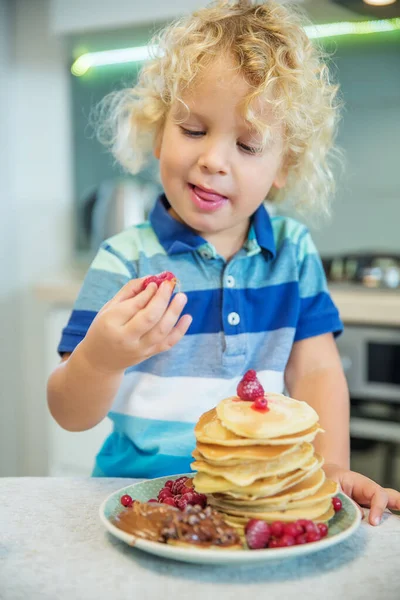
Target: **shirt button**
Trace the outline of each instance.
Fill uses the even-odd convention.
[[[235,280],[233,276],[228,276],[227,275],[226,282],[227,287],[232,288],[235,286]]]
[[[210,259],[212,256],[211,252],[209,250],[205,249],[200,252],[201,256],[205,259]]]
[[[228,322],[231,326],[235,326],[239,324],[240,322],[240,318],[239,314],[235,312],[231,312],[228,316]]]

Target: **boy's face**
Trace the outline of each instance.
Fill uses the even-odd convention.
[[[215,244],[218,251],[224,253],[219,241],[227,238],[236,239],[240,248],[247,234],[249,218],[264,200],[272,186],[282,187],[285,182],[283,171],[283,146],[282,131],[271,115],[269,121],[273,134],[272,139],[263,150],[259,150],[262,142],[260,135],[253,132],[244,119],[240,108],[241,102],[249,91],[249,86],[238,73],[233,71],[228,64],[216,63],[210,67],[201,81],[183,99],[190,110],[189,116],[180,102],[175,104],[168,113],[163,131],[158,140],[154,152],[160,163],[160,171],[163,187],[174,217],[184,222],[206,239]]]

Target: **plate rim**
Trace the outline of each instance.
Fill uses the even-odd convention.
[[[359,526],[362,519],[361,511],[353,499],[340,490],[337,495],[343,496],[352,504],[355,511],[355,517],[350,526],[341,532],[313,543],[281,548],[269,548],[253,551],[245,549],[241,550],[212,549],[180,547],[135,537],[113,525],[105,513],[105,507],[110,500],[130,488],[153,481],[178,478],[184,476],[195,476],[194,472],[145,479],[122,487],[109,494],[102,502],[99,507],[99,514],[101,522],[110,533],[130,546],[151,554],[175,560],[187,562],[219,564],[231,564],[247,562],[251,563],[268,560],[276,560],[289,557],[294,558],[298,556],[310,554],[328,548],[345,540],[352,535]]]

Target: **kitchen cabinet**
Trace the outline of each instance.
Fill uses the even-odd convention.
[[[110,419],[105,419],[94,428],[84,432],[69,432],[61,428],[48,412],[47,435],[48,476],[87,476],[91,474],[95,456],[105,439],[112,429],[112,425]],[[45,320],[45,360],[46,378],[58,363],[60,359],[57,353],[57,347],[62,329],[67,323],[71,310],[71,306],[51,306]]]

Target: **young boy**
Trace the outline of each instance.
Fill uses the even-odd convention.
[[[329,295],[321,263],[307,229],[292,219],[268,216],[263,200],[291,194],[305,207],[325,209],[332,178],[328,162],[337,124],[336,86],[330,83],[327,68],[307,38],[296,17],[273,1],[255,7],[252,2],[222,2],[204,9],[166,28],[158,40],[160,54],[144,67],[137,85],[109,98],[111,137],[115,156],[133,172],[138,170],[150,146],[159,162],[164,193],[158,200],[147,224],[131,228],[103,243],[88,273],[59,346],[62,362],[49,379],[48,400],[51,413],[61,426],[74,432],[91,428],[108,415],[114,422],[114,430],[97,456],[94,476],[154,477],[188,471],[195,442],[192,428],[200,415],[234,392],[245,370],[255,368],[266,391],[282,391],[315,407],[325,432],[314,444],[325,459],[326,473],[340,482],[345,492],[361,504],[371,505],[370,523],[378,523],[385,507],[400,508],[400,493],[383,489],[366,477],[349,471],[349,395],[334,339],[343,326]],[[171,298],[171,284],[151,284],[142,292],[143,277],[166,270],[175,273],[182,290]]]

